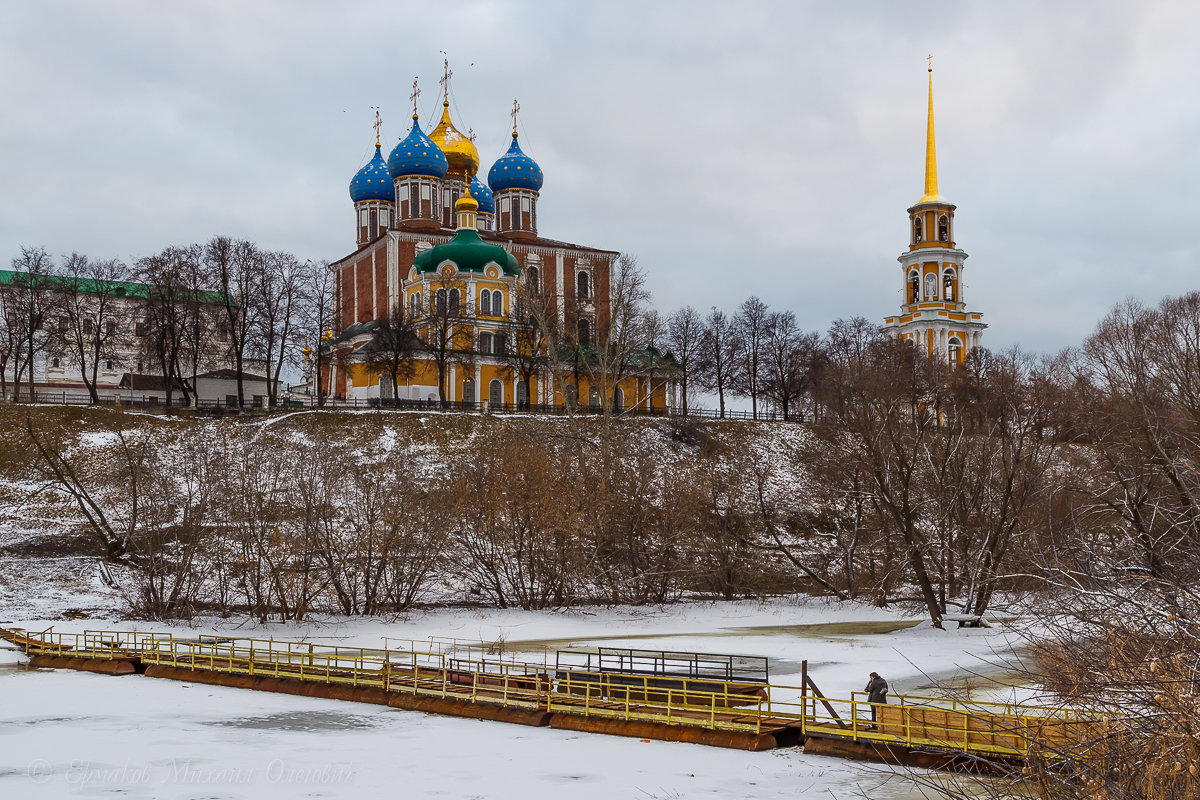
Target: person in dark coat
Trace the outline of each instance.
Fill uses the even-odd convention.
[[[873,723],[877,718],[877,704],[887,704],[888,683],[876,672],[870,672],[869,681],[864,690],[868,695],[868,702],[871,703],[871,716]]]

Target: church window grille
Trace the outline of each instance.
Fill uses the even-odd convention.
[[[409,311],[410,317],[416,317],[420,315],[421,307],[421,295],[415,291],[409,298]]]
[[[481,290],[480,299],[480,315],[492,315],[491,302],[491,293],[488,289]]]
[[[913,221],[913,240],[914,244],[923,242],[923,224],[920,217],[915,217]]]
[[[950,366],[956,366],[959,362],[959,354],[962,346],[960,340],[956,337],[951,337],[948,342],[948,358]]]
[[[925,279],[925,300],[932,300],[937,299],[937,276],[930,272]]]
[[[491,299],[492,314],[498,316],[502,316],[504,312],[503,298],[502,294],[498,289],[491,292],[492,301]]]
[[[949,241],[949,226],[948,217],[945,215],[940,215],[938,222],[938,240],[944,242]]]

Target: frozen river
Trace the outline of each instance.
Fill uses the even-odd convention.
[[[883,767],[809,755],[793,749],[754,753],[444,717],[363,704],[288,696],[133,676],[113,677],[66,671],[26,670],[17,651],[0,650],[0,797],[243,798],[609,798],[757,798],[838,797],[907,798],[924,796],[908,777]],[[813,676],[828,695],[860,689],[866,671],[877,670],[904,691],[929,683],[929,676],[981,671],[1006,648],[1004,630],[937,631],[895,614],[859,605],[722,603],[651,609],[568,612],[458,611],[429,612],[394,623],[362,620],[236,630],[238,634],[379,647],[382,636],[418,639],[432,635],[505,641],[521,649],[593,642],[668,649],[767,655],[778,682],[787,682],[789,666],[808,658]],[[57,622],[60,631],[105,627],[129,628],[131,623]],[[31,629],[45,628],[50,622],[12,620]],[[210,623],[189,632],[229,630]]]

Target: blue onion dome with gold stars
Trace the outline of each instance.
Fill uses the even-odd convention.
[[[389,157],[387,164],[388,171],[393,179],[415,175],[432,177],[440,179],[445,176],[449,166],[446,156],[440,148],[427,136],[420,129],[418,118],[414,114],[412,129],[409,135],[394,148]]]
[[[542,170],[536,162],[522,151],[519,145],[517,132],[513,132],[511,145],[507,152],[496,161],[489,171],[488,182],[493,192],[498,192],[509,189],[523,189],[537,191],[542,187],[544,178]]]
[[[479,180],[478,175],[474,175],[470,183],[470,193],[475,198],[478,203],[478,213],[495,214],[495,205],[493,193],[484,183]]]
[[[358,171],[350,183],[349,190],[352,201],[356,203],[362,201],[394,201],[394,189],[391,177],[385,164],[381,152],[381,146],[377,141],[374,155],[369,162]]]

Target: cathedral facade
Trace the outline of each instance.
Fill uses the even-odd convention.
[[[593,368],[597,349],[608,342],[617,251],[550,239],[539,230],[538,209],[545,175],[538,163],[520,148],[515,102],[510,145],[481,178],[479,154],[471,137],[463,134],[451,119],[447,69],[440,122],[427,135],[419,125],[414,84],[414,111],[409,132],[385,157],[377,132],[374,157],[353,177],[349,189],[354,208],[356,250],[331,265],[335,278],[335,324],[322,348],[330,355],[322,372],[326,393],[348,399],[438,400],[491,408],[574,404],[595,409],[604,404],[618,409],[665,410],[675,391],[668,364],[656,365],[657,353],[643,351],[629,362],[636,365],[602,381]],[[403,328],[412,338],[401,366],[379,351],[405,344],[380,337],[380,328]]]
[[[964,296],[964,263],[968,254],[956,246],[954,215],[957,207],[939,194],[935,141],[932,72],[930,67],[924,195],[908,210],[910,242],[907,250],[898,257],[904,300],[900,314],[885,318],[885,329],[892,335],[911,343],[932,358],[944,359],[951,367],[962,363],[969,351],[979,346],[982,332],[986,327],[981,313],[968,310]]]

